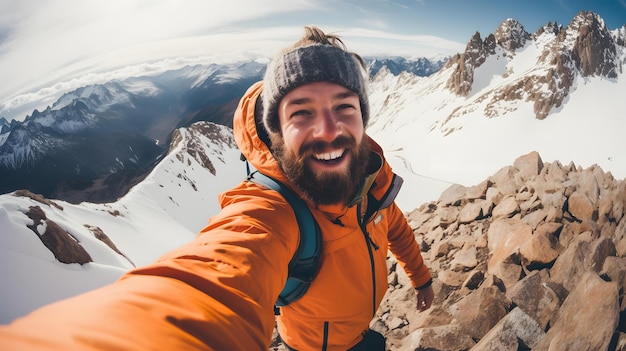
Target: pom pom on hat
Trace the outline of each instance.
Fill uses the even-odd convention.
[[[278,117],[278,106],[283,97],[291,91],[300,86],[315,82],[329,82],[341,85],[358,94],[360,101],[363,122],[365,126],[369,118],[369,105],[366,87],[366,83],[361,64],[354,55],[340,48],[331,45],[321,44],[315,44],[296,48],[283,54],[272,61],[268,66],[264,78],[264,83],[262,95],[263,99],[263,123],[269,133],[280,133],[280,125]]]

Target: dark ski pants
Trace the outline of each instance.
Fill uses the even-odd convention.
[[[382,334],[370,329],[363,334],[363,340],[348,350],[346,351],[386,351],[386,338]],[[298,351],[285,344],[284,345],[291,351]]]

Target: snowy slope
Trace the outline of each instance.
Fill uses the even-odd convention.
[[[74,205],[60,201],[54,201],[60,208],[44,204],[26,197],[17,197],[10,194],[0,195],[0,275],[3,279],[0,289],[0,323],[6,323],[38,307],[97,287],[113,281],[130,268],[151,262],[164,253],[191,240],[206,223],[210,214],[218,211],[217,194],[233,186],[245,177],[245,168],[239,157],[230,129],[206,123],[198,123],[187,129],[180,130],[181,140],[171,149],[169,154],[144,181],[115,203],[105,204],[85,203]],[[60,263],[27,226],[33,223],[25,214],[32,205],[41,207],[49,219],[53,220],[80,242],[94,261],[83,265]],[[117,254],[95,237],[85,225],[99,227],[125,256]],[[190,154],[204,153],[211,162],[213,173],[208,169],[206,160],[199,161]],[[220,136],[210,140],[207,135]]]
[[[479,183],[520,156],[534,150],[538,151],[545,162],[557,161],[585,168],[596,164],[620,179],[626,177],[626,143],[620,134],[626,129],[626,78],[621,68],[614,78],[576,74],[562,104],[552,109],[546,119],[537,119],[533,104],[524,94],[544,88],[538,83],[521,92],[519,99],[498,99],[498,93],[530,77],[545,75],[550,68],[540,57],[555,44],[556,35],[548,31],[525,42],[513,51],[497,46],[474,71],[471,88],[466,96],[456,95],[447,87],[455,67],[449,67],[427,78],[405,73],[395,76],[383,68],[375,76],[370,87],[371,119],[368,131],[383,147],[392,168],[406,180],[397,201],[403,210],[410,211],[426,202],[433,201],[453,183],[472,185]],[[116,202],[107,204],[84,203],[76,205],[55,201],[62,209],[12,194],[0,195],[0,276],[4,279],[0,289],[0,323],[6,323],[37,307],[111,282],[131,266],[149,263],[162,254],[190,240],[218,209],[216,194],[238,183],[246,173],[229,130],[202,123],[178,131],[169,153],[145,180]],[[33,223],[25,214],[31,206],[40,206],[48,217],[80,241],[95,261],[84,265],[59,263],[27,226]],[[125,256],[117,254],[97,239],[85,225],[100,228]],[[615,60],[618,67],[626,66],[626,56],[623,48],[617,48]],[[617,35],[626,36],[624,27]]]
[[[586,167],[596,164],[620,179],[626,177],[626,143],[620,133],[626,129],[626,98],[626,78],[621,70],[614,79],[598,76],[585,77],[577,73],[562,105],[552,109],[548,117],[542,120],[538,119],[528,95],[538,89],[546,89],[545,94],[554,94],[540,84],[532,85],[529,89],[521,90],[519,99],[499,99],[497,94],[529,77],[545,75],[551,67],[539,58],[550,48],[556,38],[554,34],[546,33],[526,42],[524,46],[511,53],[499,47],[475,71],[471,92],[466,96],[455,95],[446,86],[453,72],[453,66],[428,77],[417,77],[405,74],[394,76],[384,71],[375,76],[371,85],[372,118],[368,130],[384,147],[388,159],[395,171],[405,178],[405,187],[398,200],[400,207],[407,211],[420,206],[424,202],[433,200],[453,182],[468,186],[477,184],[502,167],[510,164],[519,156],[534,150],[539,152],[544,160]],[[621,68],[626,62],[626,54],[618,49],[617,63]]]

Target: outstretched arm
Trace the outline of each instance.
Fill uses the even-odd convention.
[[[395,203],[389,207],[390,224],[389,229],[389,241],[390,249],[407,274],[416,290],[417,294],[417,306],[419,310],[427,310],[431,305],[434,298],[434,293],[431,285],[432,281],[431,274],[422,257],[419,246],[411,229],[405,217]]]
[[[261,201],[246,189],[240,190],[236,201],[224,208],[192,242],[164,256],[155,263],[130,271],[113,284],[39,309],[7,326],[0,327],[0,349],[5,350],[259,350],[267,351],[274,324],[273,306],[287,276],[288,263],[297,246],[297,238],[288,237],[297,224],[294,217],[286,214],[291,208],[277,197],[275,202],[264,197]]]

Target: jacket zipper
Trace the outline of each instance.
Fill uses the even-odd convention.
[[[366,224],[363,218],[360,214],[358,219],[359,225],[364,236],[368,250],[369,257],[370,261],[370,265],[372,276],[372,286],[373,290],[372,297],[372,316],[374,316],[376,312],[376,278],[375,263],[373,254],[372,247],[376,250],[380,248],[373,241],[370,236],[367,230]],[[357,207],[357,212],[359,215],[361,212],[361,204],[359,203]]]
[[[325,320],[324,325],[323,340],[322,347],[321,351],[326,351],[328,346],[328,336],[329,322]]]

